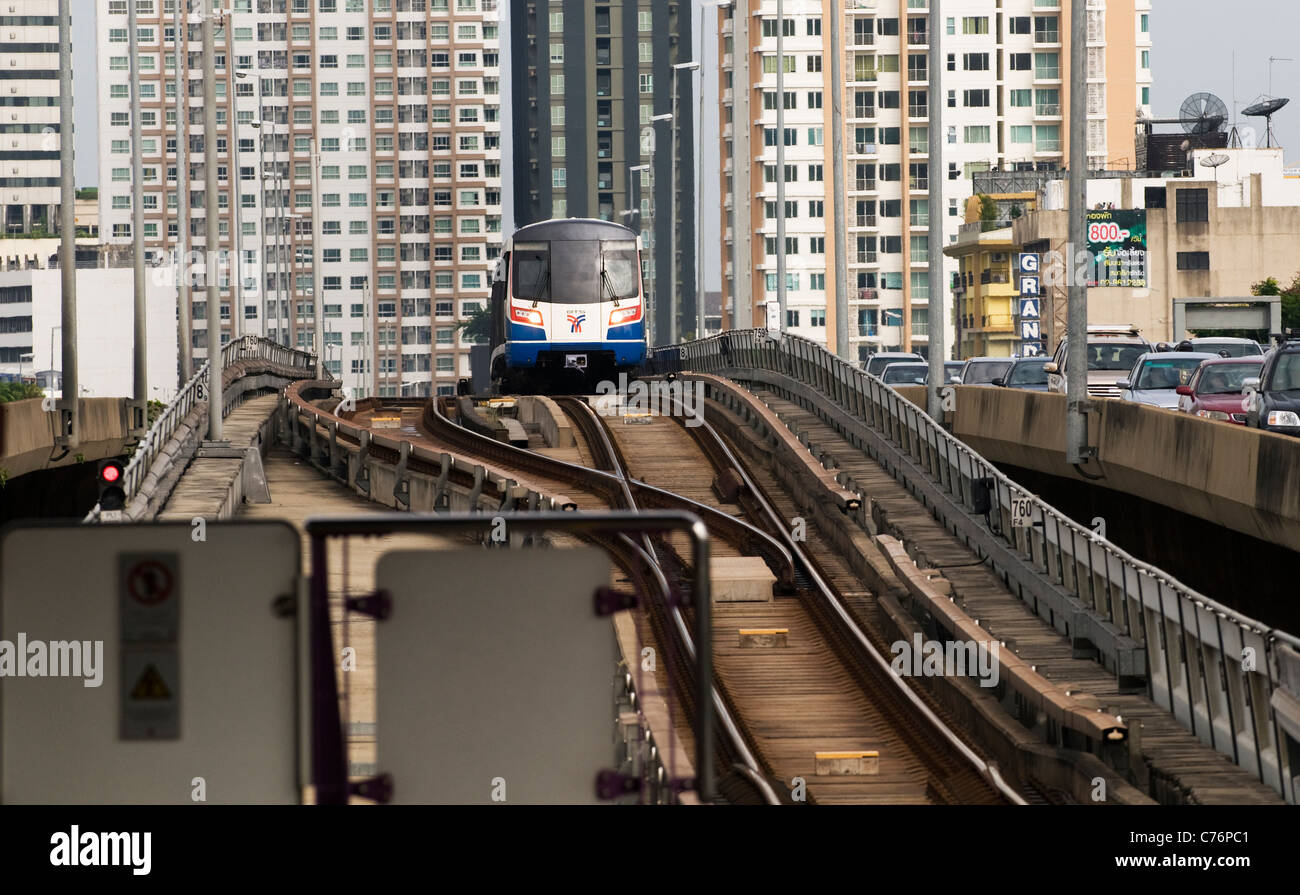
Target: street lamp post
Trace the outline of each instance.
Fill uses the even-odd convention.
[[[657,301],[658,296],[657,289],[658,272],[657,255],[657,242],[656,251],[655,277],[654,275],[656,305],[654,309],[655,314],[651,316],[651,329],[650,338],[652,346],[657,344],[658,328],[655,318],[658,312]],[[672,121],[675,117],[670,113],[651,116],[650,122],[652,126],[659,123]],[[657,141],[652,128],[652,135],[650,143],[649,166],[653,170],[655,152]],[[673,303],[674,299],[670,292],[669,303],[670,318],[674,312]],[[673,326],[670,321],[669,328],[669,334],[671,337]],[[670,290],[672,286],[672,278],[670,269]],[[670,237],[670,252],[672,247],[673,241]],[[653,185],[651,196],[653,204]],[[675,166],[672,171],[675,175]]]
[[[699,112],[699,125],[696,130],[696,188],[697,192],[696,213],[696,338],[703,338],[706,333],[706,318],[704,272],[703,204],[698,198],[702,193],[703,155],[702,149],[703,145],[702,133],[704,120],[705,70],[702,66],[707,57],[707,43],[703,19],[704,10],[712,8],[721,9],[731,7],[733,0],[702,0],[701,5],[700,36],[700,86],[698,98]]]
[[[187,32],[191,0],[175,3],[174,26],[176,144],[178,205],[177,210],[177,262],[176,269],[181,371],[178,384],[183,387],[194,373],[192,356],[193,342],[192,264],[189,239],[191,222],[188,149],[189,131],[188,77],[185,69],[188,43]]]
[[[677,138],[679,125],[678,108],[678,75],[682,70],[690,71],[700,69],[699,61],[689,61],[673,65],[672,86],[672,104],[670,141],[671,163],[671,193],[670,214],[671,218],[670,245],[670,319],[669,344],[677,344],[679,335],[677,279],[677,236],[679,225],[677,210],[678,204],[677,160],[678,154]]]
[[[241,257],[243,253],[242,200],[242,165],[240,164],[241,152],[238,139],[237,97],[232,107],[236,112],[236,120],[234,126],[236,139],[235,158],[235,165],[238,178],[237,196],[240,207],[236,214],[236,218],[239,223],[239,232],[237,236],[237,249]],[[262,187],[263,167],[262,149],[260,136],[262,99],[261,94],[261,83],[259,77],[257,89],[257,115],[250,124],[258,133],[258,186],[259,198],[256,204],[259,220],[262,215],[261,210],[265,191]],[[255,294],[260,297],[265,279],[265,241],[263,238],[260,253],[262,275]],[[239,289],[240,299],[241,333],[243,329],[243,297],[244,284],[241,272]],[[265,335],[265,312],[264,303],[259,299],[259,304],[263,305],[258,311],[258,317],[261,321],[262,334]],[[234,76],[239,80],[246,80],[250,75],[245,71],[237,71]],[[259,233],[264,233],[264,221],[259,221]],[[233,54],[233,43],[231,49]]]
[[[651,168],[651,164],[641,164],[627,167],[628,181],[627,202],[629,207],[622,212],[623,216],[627,218],[629,228],[633,227],[633,218],[636,217],[638,226],[641,222],[640,217],[640,200],[634,200],[633,179],[633,174],[645,172]],[[652,315],[646,313],[645,317],[648,327],[652,322]]]
[[[258,219],[260,237],[259,256],[259,273],[257,293],[259,297],[258,315],[260,322],[261,335],[266,338],[268,314],[266,298],[267,253],[265,215],[266,177],[264,157],[264,136],[262,132],[260,84],[259,86],[259,120],[252,123],[252,127],[258,131],[258,180]]]
[[[229,151],[231,166],[228,178],[233,184],[232,234],[231,238],[234,257],[234,280],[231,291],[231,340],[240,338],[243,334],[244,306],[242,264],[243,249],[242,230],[242,171],[240,146],[233,32],[233,11],[225,15],[226,61],[229,118],[227,131],[231,145]]]

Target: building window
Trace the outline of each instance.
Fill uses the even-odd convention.
[[[1184,270],[1210,270],[1209,252],[1179,252],[1177,255],[1177,269],[1181,271]]]
[[[1181,189],[1176,192],[1176,222],[1201,223],[1208,222],[1208,190],[1202,189]]]

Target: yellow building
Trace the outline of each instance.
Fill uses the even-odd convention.
[[[1017,337],[1014,325],[1014,305],[1017,289],[1012,272],[1012,230],[1008,227],[983,232],[983,223],[977,222],[963,227],[957,243],[945,250],[946,254],[959,260],[959,271],[953,286],[957,353],[959,359],[981,356],[1009,357],[1014,353]]]

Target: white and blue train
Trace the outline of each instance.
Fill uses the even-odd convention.
[[[518,229],[507,242],[494,271],[491,297],[492,331],[491,374],[494,388],[502,392],[589,389],[602,379],[617,379],[619,373],[629,373],[641,365],[646,357],[648,309],[641,279],[641,245],[636,232],[616,223],[592,219],[547,220]]]

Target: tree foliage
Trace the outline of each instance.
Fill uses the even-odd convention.
[[[1296,273],[1289,285],[1283,287],[1276,277],[1270,277],[1252,286],[1252,294],[1258,296],[1277,296],[1281,298],[1282,322],[1283,329],[1293,329],[1300,330],[1300,273]]]
[[[465,340],[480,344],[489,343],[491,336],[491,310],[485,307],[472,312],[469,318],[458,326]]]

